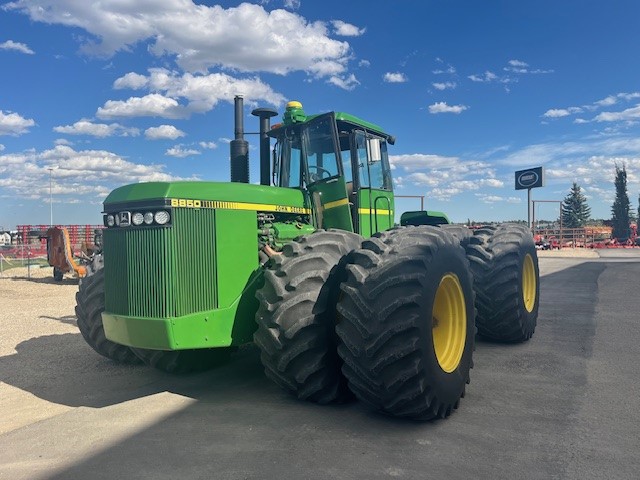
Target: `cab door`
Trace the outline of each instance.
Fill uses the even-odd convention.
[[[386,140],[378,136],[370,134],[364,131],[354,131],[354,175],[358,180],[357,204],[358,228],[360,234],[367,237],[390,228],[394,225],[394,202],[391,177]]]
[[[344,175],[338,146],[335,120],[332,114],[325,114],[311,121],[303,128],[303,161],[305,172],[305,183],[310,196],[317,228],[336,228],[348,231],[354,231]]]

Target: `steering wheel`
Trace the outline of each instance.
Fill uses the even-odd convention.
[[[317,165],[309,165],[308,167],[310,171],[310,179],[312,182],[316,182],[324,178],[328,178],[332,176],[332,173],[328,170],[324,168]],[[311,169],[315,169],[317,173],[311,173]]]

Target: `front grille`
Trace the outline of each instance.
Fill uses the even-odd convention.
[[[172,227],[112,228],[104,231],[105,286],[105,308],[107,312],[121,315],[160,318],[176,317],[216,308],[215,269],[215,209],[172,209],[173,223]]]

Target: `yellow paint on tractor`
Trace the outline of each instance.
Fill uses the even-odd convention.
[[[534,309],[537,293],[537,287],[535,267],[533,260],[530,254],[527,254],[524,259],[522,270],[522,288],[524,305],[527,312],[531,313]]]
[[[442,277],[435,295],[432,314],[433,342],[434,348],[438,362],[443,371],[450,373],[456,370],[461,360],[466,340],[466,326],[467,320],[464,294],[458,277],[452,273],[448,273]]]

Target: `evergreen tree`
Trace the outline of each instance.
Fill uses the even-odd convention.
[[[590,208],[587,204],[586,198],[582,192],[580,186],[574,181],[571,190],[562,203],[562,219],[563,227],[570,228],[577,228],[585,226],[586,222],[589,220],[591,212]]]
[[[627,191],[627,177],[626,168],[623,164],[622,169],[616,165],[615,187],[616,191],[616,195],[615,200],[612,206],[612,217],[613,237],[620,241],[625,241],[629,238],[630,230],[630,203]]]

